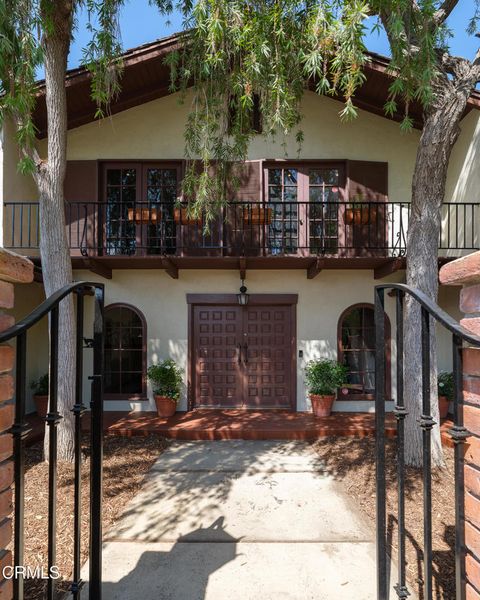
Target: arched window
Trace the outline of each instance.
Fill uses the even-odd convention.
[[[106,399],[140,399],[146,397],[146,325],[144,317],[138,309],[126,304],[113,304],[105,307],[105,337],[104,392]]]
[[[374,399],[375,383],[375,346],[374,307],[370,304],[356,304],[346,309],[340,317],[338,324],[338,361],[348,368],[348,394],[338,399]],[[390,323],[386,315],[385,326],[386,376],[386,397],[390,400]]]

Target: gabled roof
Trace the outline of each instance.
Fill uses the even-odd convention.
[[[169,67],[164,64],[164,58],[170,52],[180,47],[180,34],[176,34],[127,50],[122,56],[124,68],[121,81],[121,90],[117,98],[111,103],[110,112],[114,114],[169,94],[170,76]],[[366,81],[355,95],[355,105],[362,109],[384,117],[384,107],[392,77],[388,72],[389,59],[376,53],[369,53],[369,61],[365,67]],[[90,87],[91,75],[85,67],[68,70],[65,81],[67,94],[68,128],[71,129],[95,120],[96,105],[91,98]],[[47,126],[44,82],[40,81],[34,120],[40,138],[45,138]],[[411,106],[410,111],[416,127],[421,128],[423,118],[421,106],[417,103]],[[474,90],[468,102],[466,113],[473,108],[480,108],[480,93]],[[403,114],[400,112],[392,118],[397,121],[402,120]]]

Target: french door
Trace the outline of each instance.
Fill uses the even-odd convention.
[[[191,310],[191,365],[193,404],[196,408],[290,409],[295,407],[295,309],[293,304],[278,305],[270,304],[239,306],[232,303],[227,305],[192,305]]]
[[[272,206],[272,218],[268,228],[268,247],[271,254],[326,253],[337,253],[341,231],[339,225],[340,202],[344,199],[345,174],[343,165],[335,163],[316,163],[297,165],[293,164],[282,166],[272,165],[266,167],[264,172],[266,201]]]
[[[103,220],[104,250],[107,255],[160,254],[176,252],[176,228],[173,216],[174,205],[179,193],[181,163],[129,163],[106,163],[103,167]]]

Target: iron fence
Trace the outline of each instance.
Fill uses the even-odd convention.
[[[403,599],[410,595],[407,585],[405,543],[406,537],[405,508],[405,420],[409,412],[404,401],[404,300],[408,295],[421,309],[422,411],[418,424],[422,431],[423,525],[423,555],[424,579],[423,600],[433,600],[432,561],[432,475],[431,442],[432,430],[436,423],[432,415],[430,380],[431,354],[431,330],[435,321],[451,332],[454,384],[453,425],[448,431],[454,443],[455,545],[455,576],[456,600],[465,600],[465,579],[464,480],[463,465],[464,443],[469,434],[464,426],[463,409],[463,383],[462,352],[463,342],[480,348],[480,338],[462,327],[423,293],[405,284],[386,284],[375,287],[375,352],[376,381],[375,394],[376,420],[377,550],[377,600],[388,600],[389,563],[386,524],[385,393],[386,362],[385,355],[385,319],[384,296],[386,290],[395,290],[396,298],[397,397],[394,412],[397,421],[396,472],[397,487],[398,553],[398,581],[395,587],[398,598]]]
[[[80,578],[81,562],[81,508],[82,416],[86,410],[83,399],[84,296],[93,294],[95,306],[93,330],[93,367],[90,412],[91,427],[90,432],[90,500],[89,599],[101,600],[102,538],[102,518],[103,400],[102,378],[103,368],[103,322],[104,288],[101,283],[80,282],[66,286],[55,293],[35,309],[30,315],[0,334],[0,344],[16,340],[16,365],[15,415],[12,430],[14,446],[14,567],[24,567],[25,521],[25,441],[29,433],[29,428],[25,420],[26,410],[26,388],[28,341],[28,333],[43,318],[49,319],[49,398],[48,411],[45,421],[49,431],[48,458],[48,517],[47,558],[49,575],[56,563],[56,544],[59,533],[69,540],[72,536],[70,531],[58,532],[56,523],[57,507],[57,456],[58,452],[57,427],[63,417],[58,410],[58,369],[59,345],[59,307],[62,300],[72,295],[76,295],[76,364],[75,403],[72,409],[75,424],[73,493],[74,499],[73,554],[72,558],[73,574],[70,590],[73,598],[79,600],[83,583]],[[17,571],[14,580],[14,600],[24,600],[24,579],[21,571]],[[47,584],[47,600],[53,600],[55,596],[55,579],[49,576]]]
[[[216,218],[207,223],[203,214],[196,218],[190,214],[186,205],[175,205],[171,203],[123,202],[112,203],[98,202],[71,202],[65,204],[66,236],[72,251],[84,256],[202,255],[229,256],[321,255],[326,256],[405,256],[411,204],[404,202],[233,202],[224,207]],[[440,251],[468,251],[480,248],[478,225],[478,207],[476,203],[445,203],[442,207],[442,226],[439,242]],[[39,246],[39,204],[34,202],[6,202],[4,206],[4,246],[19,251],[36,250]]]

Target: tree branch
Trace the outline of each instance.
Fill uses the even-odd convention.
[[[480,47],[477,51],[475,56],[472,62],[472,72],[475,78],[475,84],[479,83],[480,81]]]
[[[436,11],[434,15],[434,19],[437,25],[442,25],[450,15],[458,3],[458,0],[444,0],[444,1],[437,11]]]
[[[35,146],[28,147],[23,145],[20,150],[24,158],[30,159],[35,165],[38,172],[46,162],[40,157],[40,156]],[[19,131],[22,127],[24,125],[25,117],[21,115],[16,111],[15,111],[13,119],[14,119],[16,130]]]

